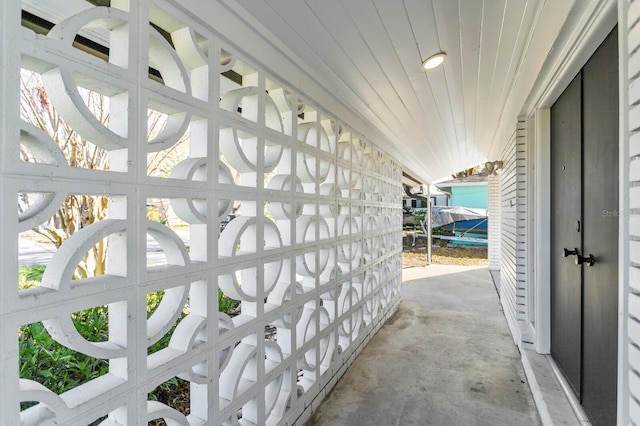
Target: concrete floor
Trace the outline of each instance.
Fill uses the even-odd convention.
[[[527,426],[541,424],[523,370],[519,353],[511,337],[491,278],[487,268],[433,265],[425,268],[410,268],[403,271],[403,300],[396,315],[383,326],[336,385],[306,425],[368,425],[456,425],[510,425]]]

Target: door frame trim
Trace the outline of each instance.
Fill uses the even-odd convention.
[[[551,201],[549,195],[551,191],[551,176],[550,172],[551,154],[551,119],[550,108],[541,108],[535,110],[530,118],[534,133],[533,147],[529,152],[533,154],[533,160],[535,164],[533,178],[533,191],[535,195],[534,215],[538,218],[532,226],[535,233],[528,243],[531,252],[535,257],[531,268],[534,285],[534,296],[533,305],[536,321],[534,346],[537,353],[550,354],[551,344],[551,263],[550,259],[551,245]]]
[[[566,396],[569,404],[574,414],[582,426],[591,424],[578,399],[566,378],[551,355],[546,355],[547,359],[555,378],[560,385],[562,391]]]

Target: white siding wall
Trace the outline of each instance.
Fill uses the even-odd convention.
[[[526,321],[526,307],[525,303],[526,289],[526,247],[525,242],[526,232],[526,129],[524,121],[518,121],[516,130],[502,153],[503,168],[500,178],[500,197],[501,211],[500,215],[501,231],[500,248],[501,252],[500,263],[500,297],[510,329],[516,343],[520,343],[521,335],[519,321]]]
[[[494,270],[500,270],[500,265],[501,219],[501,202],[500,179],[500,175],[490,175],[488,178],[488,214],[489,218],[488,225],[488,249],[489,269]]]
[[[640,424],[640,346],[640,105],[640,1],[619,0],[619,13],[621,96],[621,158],[620,162],[621,194],[620,250],[620,278],[621,284],[619,304],[620,314],[618,395],[618,425]]]

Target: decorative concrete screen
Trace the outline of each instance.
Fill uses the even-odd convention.
[[[254,63],[204,24],[192,22],[169,2],[111,0],[111,7],[97,7],[83,0],[25,1],[11,0],[2,4],[3,35],[12,39],[1,54],[4,66],[1,194],[1,258],[0,425],[74,424],[139,425],[163,418],[168,425],[233,424],[292,424],[309,413],[398,304],[401,281],[401,168],[398,164],[327,111]],[[51,366],[38,370],[38,361],[24,356],[23,347],[34,344],[36,334],[51,341],[48,355],[63,354]],[[178,383],[186,403],[160,402],[152,391]],[[33,264],[47,265],[42,275],[25,285],[18,283],[19,271],[33,271]],[[87,373],[81,381],[58,372],[75,370]],[[54,392],[44,385],[53,382],[63,390]],[[95,316],[104,319],[96,336]]]

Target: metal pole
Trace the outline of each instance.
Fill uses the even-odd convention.
[[[428,201],[427,210],[427,266],[431,265],[432,261],[432,209],[430,193],[430,186],[431,185],[427,184],[427,197]]]

